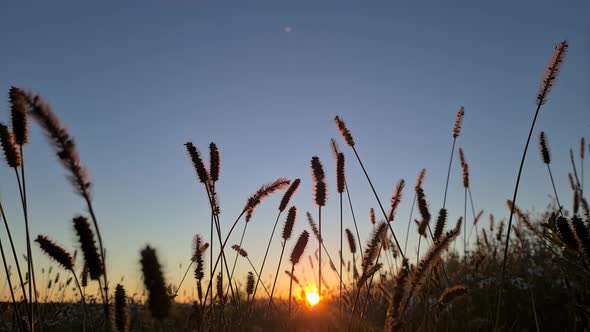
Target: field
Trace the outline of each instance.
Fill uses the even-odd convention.
[[[557,44],[545,71],[536,100],[528,134],[523,153],[512,198],[507,201],[506,219],[475,210],[471,194],[469,164],[464,151],[457,146],[466,110],[460,106],[449,133],[448,188],[451,164],[459,162],[462,170],[461,184],[464,190],[462,218],[450,220],[446,206],[432,207],[423,186],[426,170],[419,170],[415,184],[399,179],[388,199],[377,196],[369,168],[360,156],[364,146],[354,141],[354,123],[347,124],[339,115],[334,118],[334,132],[342,137],[330,141],[336,168],[328,171],[318,156],[310,157],[311,179],[279,179],[263,185],[248,198],[240,214],[222,229],[220,206],[216,184],[220,177],[221,154],[215,142],[208,145],[209,162],[193,142],[182,142],[195,172],[194,185],[202,188],[210,206],[210,225],[194,237],[192,256],[179,285],[170,283],[164,276],[157,251],[150,245],[137,249],[137,260],[141,267],[143,290],[133,293],[110,278],[99,220],[101,212],[94,209],[90,178],[73,139],[49,104],[39,95],[15,86],[9,92],[11,127],[0,123],[0,140],[7,168],[12,168],[19,183],[13,192],[19,196],[26,229],[25,248],[14,246],[11,224],[1,207],[5,235],[10,241],[0,243],[3,265],[0,294],[5,302],[0,303],[0,331],[308,331],[534,331],[581,331],[590,329],[590,207],[583,193],[584,159],[588,146],[582,137],[578,154],[572,151],[569,181],[573,199],[558,197],[551,168],[550,141],[534,127],[565,60],[568,45],[566,41]],[[78,244],[76,252],[51,240],[52,234],[29,234],[25,158],[29,121],[39,124],[88,212],[71,220]],[[527,153],[531,162],[543,162],[547,167],[547,177],[539,180],[551,183],[553,203],[541,212],[528,212],[518,207],[519,182]],[[261,240],[266,248],[264,257],[250,257],[243,239],[257,208],[271,195],[281,196],[270,238]],[[346,179],[352,176],[364,178],[374,194],[375,209],[370,209],[370,224],[357,210],[352,227],[343,227],[343,212],[355,214]],[[313,183],[314,210],[307,213],[290,204],[302,181]],[[340,224],[321,225],[328,191],[339,198]],[[393,233],[392,223],[415,226],[420,236],[416,253],[407,249],[408,234]],[[39,250],[52,259],[53,264],[48,270],[29,259],[33,250]],[[182,283],[190,284],[195,295],[188,304],[177,300]],[[328,232],[339,233],[340,247],[326,247],[321,238]],[[276,278],[289,279],[288,296],[277,296]],[[299,267],[307,264],[316,281],[302,282]],[[250,265],[248,275],[233,274],[237,259]],[[359,163],[363,174],[346,174],[346,164]],[[410,218],[396,214],[401,204],[412,205]],[[361,239],[357,228],[371,228],[369,239]],[[279,257],[278,267],[266,264],[267,256]],[[303,232],[294,233],[294,223],[307,223]],[[271,243],[281,242],[281,253],[269,250]],[[336,188],[328,188],[326,177],[336,178]],[[261,281],[260,276],[272,273],[274,280]],[[238,165],[227,165],[229,171],[240,169]]]

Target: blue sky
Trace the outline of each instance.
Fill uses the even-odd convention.
[[[336,256],[338,204],[329,139],[338,136],[332,118],[339,114],[346,120],[358,144],[358,149],[383,201],[389,199],[398,178],[409,182],[394,230],[405,230],[413,194],[410,190],[421,167],[429,171],[424,185],[433,213],[441,206],[454,117],[461,104],[467,109],[459,146],[464,148],[470,167],[475,208],[506,217],[505,200],[511,196],[521,154],[535,106],[535,97],[554,44],[568,38],[571,46],[563,69],[537,124],[536,131],[545,130],[552,150],[554,173],[563,201],[571,202],[566,176],[569,169],[569,147],[578,150],[578,140],[589,130],[590,80],[590,5],[585,1],[570,1],[563,5],[548,1],[443,2],[402,4],[384,1],[362,2],[337,1],[245,2],[211,1],[100,2],[90,4],[73,2],[28,4],[11,2],[0,9],[0,92],[13,85],[29,88],[45,97],[74,136],[94,184],[95,205],[107,245],[112,281],[124,276],[131,287],[140,286],[138,252],[147,242],[157,247],[171,284],[180,278],[179,264],[188,261],[193,233],[208,233],[208,204],[182,146],[189,139],[205,152],[210,141],[217,142],[222,154],[222,171],[219,186],[223,225],[227,229],[251,193],[264,183],[282,176],[304,180],[295,202],[300,212],[296,234],[306,227],[304,211],[312,210],[309,160],[317,154],[323,162],[329,177],[329,199],[325,217],[326,240]],[[73,249],[75,240],[70,220],[76,214],[85,212],[83,203],[74,193],[37,126],[32,127],[31,144],[25,147],[32,232],[46,234]],[[518,202],[525,209],[543,210],[549,200],[550,186],[534,140],[527,159]],[[340,142],[348,158],[347,176],[364,240],[369,234],[368,209],[377,206],[351,152]],[[258,259],[274,222],[279,195],[262,203],[246,233],[246,250]],[[13,173],[6,168],[0,171],[0,194],[15,232],[23,234]],[[462,214],[463,201],[459,164],[454,161],[448,204],[452,220]],[[9,120],[7,97],[1,119]],[[238,270],[245,276],[248,266],[241,263]],[[273,252],[281,249],[275,240]]]

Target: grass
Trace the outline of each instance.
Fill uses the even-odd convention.
[[[0,303],[0,331],[128,331],[307,330],[312,331],[443,330],[584,330],[590,326],[590,231],[590,208],[583,191],[585,139],[580,142],[580,181],[573,152],[570,185],[573,192],[572,210],[568,211],[557,196],[546,134],[539,135],[541,161],[546,164],[556,202],[540,214],[527,213],[517,206],[518,187],[529,145],[540,110],[554,84],[568,44],[561,42],[550,61],[537,98],[537,106],[520,163],[512,200],[508,201],[509,219],[497,222],[491,214],[489,227],[479,225],[483,212],[476,214],[470,188],[469,169],[463,150],[459,147],[459,158],[463,173],[461,181],[464,188],[462,217],[455,221],[449,220],[446,205],[453,158],[466,110],[461,106],[453,124],[451,154],[444,187],[444,201],[432,232],[430,224],[432,217],[423,184],[426,169],[421,170],[415,187],[405,243],[401,246],[391,224],[402,201],[406,180],[397,181],[391,197],[391,208],[387,213],[357,150],[359,146],[343,118],[335,117],[336,128],[356,158],[383,216],[383,221],[376,220],[374,209],[370,214],[372,234],[366,243],[361,242],[346,177],[344,163],[346,152],[339,149],[334,138],[330,143],[336,159],[335,175],[339,200],[339,248],[328,248],[322,239],[322,209],[326,209],[326,174],[318,156],[311,158],[313,192],[312,200],[318,208],[318,223],[306,212],[311,233],[317,241],[317,250],[310,249],[310,232],[304,230],[292,240],[298,207],[289,205],[303,179],[280,178],[262,186],[250,196],[228,229],[223,230],[216,184],[220,176],[221,154],[215,143],[209,144],[209,165],[192,142],[185,143],[188,155],[209,202],[211,219],[208,231],[203,228],[195,237],[188,267],[175,287],[166,280],[156,250],[147,244],[137,255],[141,268],[143,289],[132,293],[119,284],[111,290],[107,276],[105,251],[96,213],[93,208],[90,182],[73,140],[50,107],[41,97],[18,87],[10,90],[12,128],[0,123],[0,140],[8,167],[15,170],[25,227],[38,220],[28,220],[23,147],[28,141],[28,116],[32,117],[44,130],[59,160],[68,172],[68,178],[88,209],[88,215],[75,216],[72,220],[78,239],[83,269],[76,269],[76,251],[60,246],[41,234],[35,238],[40,247],[56,264],[46,269],[36,278],[29,239],[26,248],[15,247],[4,208],[0,203],[0,210],[10,243],[0,243],[0,250],[6,279],[0,294],[9,293],[8,301]],[[243,242],[248,223],[255,219],[255,210],[268,196],[283,192],[263,259],[249,258]],[[281,215],[289,209],[281,232],[279,262],[270,280],[262,280],[264,269]],[[306,300],[307,290],[297,276],[305,262],[305,255],[309,261],[321,301],[316,306]],[[406,247],[415,204],[421,219],[416,221],[420,240],[415,257]],[[191,305],[175,302],[181,285],[194,277],[191,284],[198,292]],[[226,256],[231,254],[226,245],[239,225],[242,229],[240,242],[230,247],[236,251],[231,271]],[[278,278],[289,280],[289,297],[276,297],[275,288]],[[247,275],[234,275],[235,262],[242,256],[251,266]],[[356,229],[344,228],[344,192]],[[468,221],[466,204],[469,196],[474,220]],[[27,268],[21,270],[18,257],[25,252]],[[343,246],[345,236],[352,259],[347,261]],[[338,286],[326,282],[326,275],[337,276]],[[463,245],[459,252],[453,248],[461,234]],[[88,283],[95,283],[96,293],[87,292]],[[333,249],[339,253],[336,264],[329,252]],[[289,263],[282,262],[288,246]],[[327,257],[330,269],[321,270],[326,265],[323,254]],[[9,244],[13,264],[5,248]],[[186,277],[191,268],[193,277]],[[257,295],[259,285],[264,291]]]

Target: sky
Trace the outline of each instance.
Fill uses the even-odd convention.
[[[580,137],[588,134],[590,97],[590,4],[586,1],[488,1],[402,2],[400,1],[186,1],[72,2],[4,3],[0,12],[0,91],[5,91],[2,120],[9,121],[7,90],[14,84],[43,95],[74,137],[93,184],[94,203],[105,242],[111,284],[122,280],[131,292],[141,292],[139,252],[147,243],[157,249],[168,283],[177,284],[190,258],[193,234],[209,234],[209,208],[203,187],[198,182],[182,144],[190,140],[206,154],[210,141],[221,149],[222,165],[219,187],[222,229],[225,233],[249,197],[261,185],[280,177],[302,178],[302,184],[292,203],[299,207],[295,235],[308,228],[304,211],[318,212],[312,201],[310,159],[317,154],[327,170],[329,202],[322,213],[326,244],[335,258],[339,247],[338,206],[330,138],[336,137],[347,158],[347,178],[363,242],[370,236],[369,208],[378,206],[351,150],[343,143],[334,125],[333,116],[340,115],[347,123],[357,142],[357,149],[382,201],[387,202],[399,178],[408,183],[393,229],[403,238],[410,211],[413,184],[420,168],[428,169],[424,187],[433,215],[441,207],[455,115],[461,104],[465,107],[465,118],[458,146],[463,148],[470,167],[474,209],[496,214],[497,219],[507,218],[506,198],[511,197],[524,144],[535,109],[535,99],[545,67],[557,42],[567,38],[571,48],[546,105],[542,108],[526,162],[517,204],[526,210],[542,212],[551,200],[547,171],[539,156],[536,138],[540,130],[546,131],[553,158],[553,170],[561,200],[569,207],[572,196],[567,183],[570,147],[577,151]],[[28,201],[32,235],[45,234],[72,250],[77,247],[71,220],[76,214],[87,214],[83,201],[76,195],[39,128],[32,122],[30,142],[25,148]],[[249,225],[243,245],[258,267],[275,220],[280,193],[262,202]],[[14,173],[6,166],[0,170],[0,196],[19,246],[23,248],[24,229]],[[454,157],[447,205],[451,221],[463,214],[463,196],[458,159]],[[262,279],[268,284],[279,257],[280,243],[275,239]],[[240,259],[236,272],[243,284],[250,265]],[[314,283],[310,268],[305,262],[296,273]],[[35,247],[38,267],[51,265]],[[229,242],[238,243],[243,220]],[[345,228],[352,227],[349,209],[345,209]],[[414,252],[417,235],[413,229],[409,246]],[[195,288],[192,279],[184,289]],[[7,243],[3,228],[0,238]],[[294,243],[287,243],[288,254]]]

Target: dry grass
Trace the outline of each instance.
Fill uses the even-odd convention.
[[[49,105],[41,97],[14,87],[9,91],[13,129],[0,123],[0,139],[7,164],[17,175],[24,219],[28,225],[23,146],[29,141],[27,115],[31,114],[44,130],[76,191],[85,201],[89,217],[78,216],[72,219],[84,262],[80,284],[75,269],[75,255],[40,234],[36,240],[42,251],[73,276],[65,279],[42,268],[40,278],[35,278],[32,259],[27,259],[27,274],[11,271],[1,243],[0,249],[10,291],[10,303],[0,304],[3,328],[7,330],[114,330],[118,331],[221,330],[340,330],[359,331],[388,330],[517,330],[548,329],[584,330],[590,325],[590,312],[585,304],[590,301],[590,252],[589,207],[582,188],[586,140],[580,139],[579,167],[571,153],[572,173],[569,178],[573,196],[571,215],[560,203],[550,166],[551,160],[545,132],[539,134],[541,161],[547,165],[557,204],[549,206],[543,215],[529,213],[517,207],[518,179],[509,205],[509,219],[496,222],[491,214],[489,227],[477,227],[484,211],[476,213],[471,199],[473,221],[467,222],[467,197],[471,198],[469,168],[462,148],[458,152],[463,174],[461,181],[450,182],[450,167],[466,111],[461,105],[452,128],[452,146],[442,207],[435,207],[439,211],[433,233],[429,228],[432,217],[423,184],[426,170],[422,169],[417,178],[411,214],[416,203],[420,216],[417,221],[419,238],[427,247],[424,252],[408,252],[406,244],[402,249],[391,225],[401,204],[405,180],[401,179],[395,185],[387,214],[357,150],[359,144],[341,117],[335,117],[336,128],[358,161],[382,214],[381,222],[372,208],[366,226],[372,228],[372,235],[365,244],[361,242],[355,218],[355,234],[345,226],[343,197],[345,193],[354,219],[353,205],[346,181],[350,174],[345,174],[345,152],[339,149],[335,139],[330,144],[336,160],[335,175],[340,211],[340,248],[336,265],[330,256],[339,248],[327,248],[322,237],[322,209],[327,207],[327,177],[318,155],[311,159],[312,200],[318,208],[318,223],[307,212],[308,228],[318,241],[317,251],[308,249],[310,233],[304,229],[294,243],[289,258],[290,269],[281,274],[284,252],[295,231],[298,208],[289,204],[304,179],[280,178],[262,186],[250,196],[229,228],[222,229],[219,198],[215,185],[220,176],[221,156],[219,147],[214,143],[209,144],[209,166],[194,143],[186,142],[185,146],[200,183],[204,186],[211,209],[211,220],[208,244],[202,228],[195,237],[186,272],[177,286],[167,283],[155,250],[149,244],[139,254],[144,289],[131,294],[120,285],[110,294],[103,244],[92,202],[89,176],[71,137]],[[264,258],[250,257],[244,247],[244,235],[257,207],[269,196],[284,190],[276,218],[268,239]],[[563,62],[568,45],[563,41],[557,46],[548,66],[537,96],[537,107],[518,173],[520,179],[528,146],[540,108],[546,102]],[[447,231],[448,211],[446,207],[448,185],[463,185],[464,212],[454,227]],[[299,268],[307,255],[321,299],[317,306],[311,306],[306,296]],[[174,302],[188,273],[194,266],[194,282],[188,284],[198,292],[192,306]],[[243,229],[239,243],[231,246],[237,254],[231,272],[226,259],[226,245],[243,216]],[[271,288],[261,279],[268,253],[279,258]],[[286,216],[280,237],[281,255],[270,251],[281,214],[286,211]],[[17,264],[19,251],[32,258],[30,248],[15,248],[4,212],[0,206],[14,259]],[[289,298],[274,297],[278,278],[289,278]],[[248,261],[251,270],[244,276],[234,276],[235,261],[239,258]],[[452,245],[463,232],[463,251],[454,251]],[[326,281],[326,273],[338,276],[338,287]],[[36,282],[47,284],[39,293],[44,303],[38,303]],[[322,254],[327,255],[330,268],[322,273]],[[96,294],[86,292],[90,280],[98,285]],[[111,321],[109,299],[114,301],[114,315]],[[67,319],[62,313],[67,308],[75,308]],[[344,236],[351,255],[343,253]],[[267,294],[256,297],[259,284]],[[360,264],[355,257],[358,251],[363,254]]]

